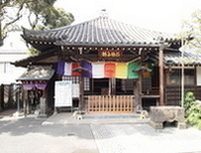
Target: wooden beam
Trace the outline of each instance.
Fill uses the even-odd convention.
[[[164,44],[161,44],[160,48],[159,49],[159,92],[160,96],[159,105],[161,106],[165,105],[164,102],[164,64],[163,60],[164,56]]]

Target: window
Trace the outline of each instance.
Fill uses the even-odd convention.
[[[0,73],[12,74],[13,72],[14,65],[11,65],[10,62],[0,62]]]
[[[181,81],[180,82],[181,75],[181,71],[179,70],[173,69],[175,70],[172,70],[169,74],[168,76],[167,74],[167,84],[170,85],[179,85]]]
[[[186,85],[191,85],[195,84],[195,73],[194,69],[187,69],[189,70],[184,70],[184,81]]]
[[[167,74],[167,84],[170,85],[180,85],[181,83],[181,69],[173,69],[169,74],[168,76]],[[194,85],[195,83],[195,70],[193,69],[185,69],[184,72],[184,84],[187,85]]]
[[[84,77],[84,91],[90,91],[90,78],[88,78]]]
[[[63,76],[62,79],[64,81],[72,81],[73,84],[79,84],[79,76]],[[84,91],[89,91],[90,89],[90,78],[85,78],[84,76]]]
[[[121,87],[123,91],[130,91],[134,90],[134,81],[135,83],[134,79],[122,79],[122,87]]]

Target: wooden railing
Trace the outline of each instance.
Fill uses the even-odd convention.
[[[133,110],[134,104],[134,96],[110,96],[106,95],[108,96],[88,96],[86,97],[87,103],[87,112],[90,113],[133,113],[134,109]]]

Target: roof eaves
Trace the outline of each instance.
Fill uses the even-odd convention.
[[[137,42],[129,43],[131,42],[123,43],[103,43],[105,42],[99,43],[71,43],[60,41],[58,41],[54,43],[55,45],[62,46],[83,46],[90,47],[90,46],[92,47],[107,46],[111,47],[116,46],[125,47],[123,46],[128,47],[136,47],[134,46],[139,47],[159,47],[160,45],[159,43],[149,42],[151,43],[141,42]]]

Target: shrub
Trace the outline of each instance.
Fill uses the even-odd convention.
[[[195,96],[194,96],[193,92],[187,92],[185,95],[184,100],[185,116],[187,122],[192,125],[196,127],[201,130],[201,102],[197,100],[195,100]]]

